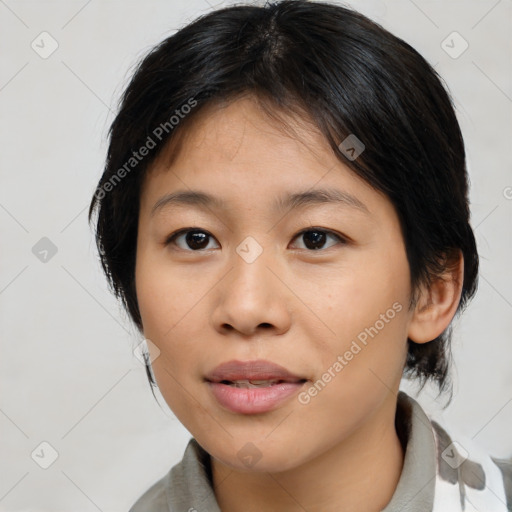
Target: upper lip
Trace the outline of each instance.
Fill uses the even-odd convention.
[[[218,365],[213,371],[206,375],[206,380],[212,382],[247,380],[282,380],[288,382],[296,382],[305,381],[305,378],[295,375],[290,372],[284,367],[272,362],[264,360],[258,360],[244,361],[232,360]]]

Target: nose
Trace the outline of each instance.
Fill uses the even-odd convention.
[[[245,336],[253,336],[260,331],[274,334],[282,334],[290,328],[292,299],[293,295],[287,286],[273,256],[263,251],[254,261],[249,262],[235,252],[231,260],[231,269],[215,289],[217,293],[212,319],[215,328],[218,332],[226,334],[234,330]]]

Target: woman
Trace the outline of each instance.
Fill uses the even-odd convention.
[[[467,441],[455,443],[445,429],[429,419],[418,403],[398,388],[403,375],[436,382],[441,393],[449,388],[450,323],[476,291],[478,256],[470,223],[464,143],[450,99],[433,68],[410,46],[360,14],[337,5],[299,0],[226,8],[201,17],[161,43],[142,61],[126,90],[111,129],[107,164],[88,212],[98,211],[96,234],[106,276],[148,344],[147,372],[151,384],[157,383],[170,408],[192,435],[182,461],[144,493],[130,512],[149,511],[387,511],[507,510],[506,480],[511,465],[491,458]]]

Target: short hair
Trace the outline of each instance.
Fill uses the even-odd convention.
[[[277,118],[282,113],[313,122],[332,148],[337,157],[358,176],[389,198],[398,215],[410,270],[412,308],[420,284],[428,284],[447,270],[461,253],[464,259],[462,291],[456,314],[460,313],[477,289],[478,256],[470,219],[465,149],[452,98],[434,68],[411,46],[362,14],[339,5],[301,0],[286,0],[259,5],[237,5],[204,14],[155,46],[140,62],[121,98],[118,112],[110,128],[107,161],[89,208],[89,222],[97,209],[96,238],[101,264],[113,293],[121,300],[131,319],[142,333],[142,325],[135,288],[135,269],[140,190],[145,174],[163,148],[185,130],[190,120],[196,118],[206,105],[229,102],[248,94],[253,95],[268,115]],[[428,379],[437,383],[440,393],[448,387],[451,341],[451,323],[443,333],[429,343],[419,344],[409,339],[404,376],[420,379],[422,389]],[[364,151],[355,159],[342,149],[342,143],[351,134],[364,144]],[[146,369],[151,385],[155,384],[146,361]],[[144,157],[133,153],[145,146]]]

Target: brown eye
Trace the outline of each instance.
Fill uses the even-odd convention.
[[[174,245],[185,251],[198,252],[214,248],[209,246],[210,239],[213,239],[213,235],[204,230],[188,228],[179,231],[169,236],[164,245]],[[297,234],[293,240],[302,238],[304,247],[299,247],[311,251],[316,251],[330,248],[337,243],[332,243],[326,247],[326,244],[330,238],[336,242],[344,244],[346,241],[343,237],[331,231],[318,228],[309,228]]]
[[[339,242],[344,243],[346,241],[340,236],[336,234],[331,231],[315,228],[310,228],[299,233],[295,238],[303,239],[305,248],[309,250],[316,250],[325,249],[324,245],[330,236]],[[326,248],[328,248],[336,244],[332,244]]]
[[[212,238],[212,235],[203,230],[195,229],[183,229],[172,235],[166,240],[166,245],[172,244],[176,245],[181,249],[185,250],[200,251],[208,248],[209,239]],[[185,247],[181,246],[176,242],[181,239],[184,239]]]

